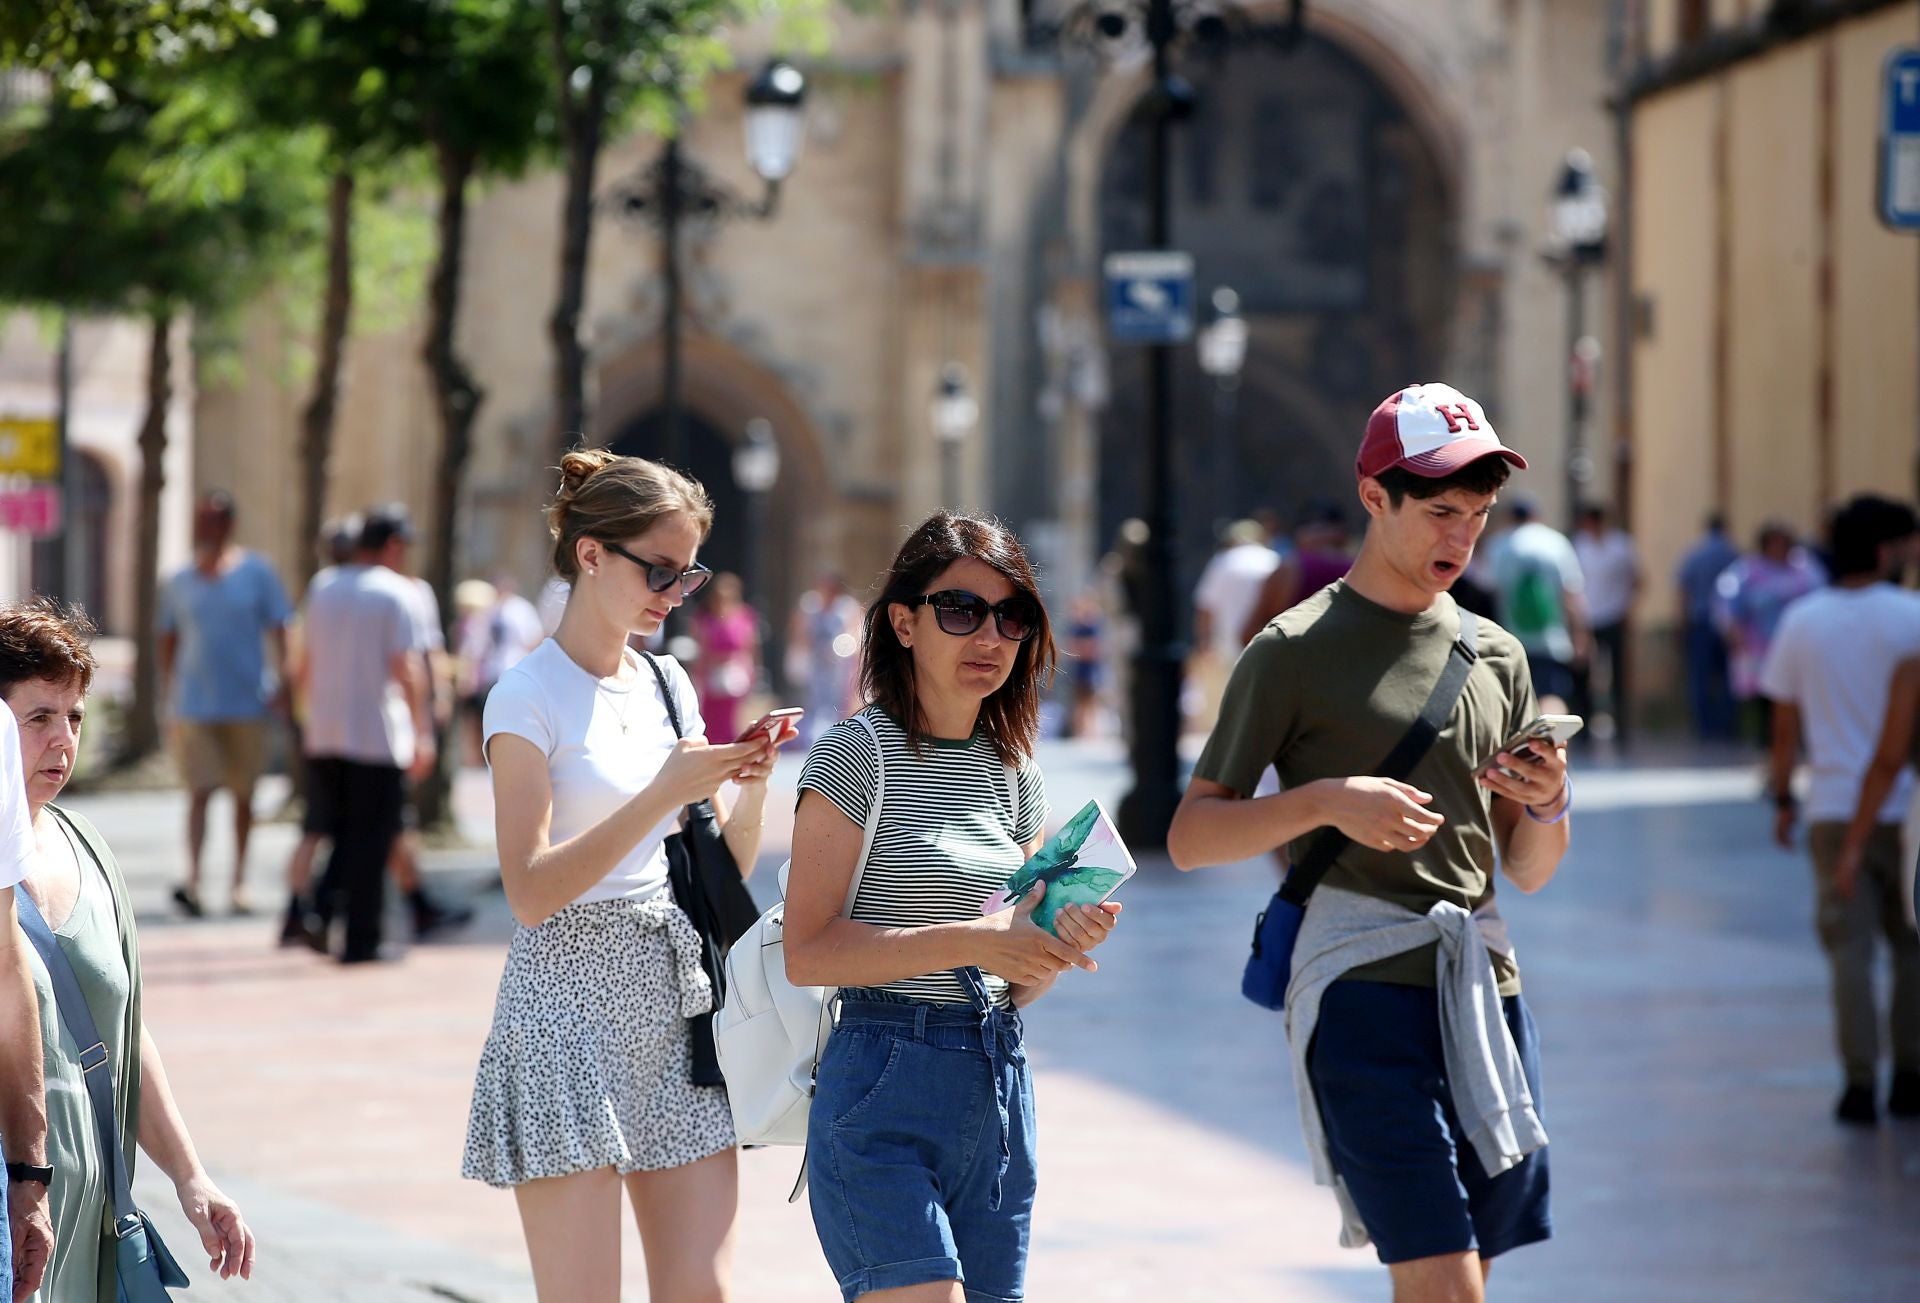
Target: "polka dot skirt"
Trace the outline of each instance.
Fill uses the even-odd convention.
[[[691,1083],[689,1017],[712,1008],[712,987],[699,965],[699,940],[686,916],[664,895],[645,902],[607,901],[570,905],[536,928],[517,928],[511,941],[491,1029],[477,1071],[462,1174],[498,1187],[610,1166],[626,1172],[683,1166],[730,1147],[735,1141],[725,1089]]]

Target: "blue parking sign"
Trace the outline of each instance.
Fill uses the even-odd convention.
[[[1882,109],[1879,179],[1879,212],[1884,224],[1898,230],[1920,230],[1920,49],[1905,48],[1892,51],[1883,64]]]
[[[1178,251],[1154,250],[1108,254],[1104,262],[1109,340],[1117,343],[1176,344],[1184,342],[1192,336],[1194,324],[1193,255]]]

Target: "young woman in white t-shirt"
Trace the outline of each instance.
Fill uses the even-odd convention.
[[[567,454],[549,520],[556,571],[572,588],[554,635],[501,676],[484,709],[484,747],[492,773],[503,884],[517,922],[475,1088],[463,1173],[515,1192],[542,1303],[616,1303],[620,1283],[619,1204],[624,1185],[642,1238],[651,1298],[726,1298],[737,1187],[733,1129],[724,1089],[691,1082],[689,1018],[710,1009],[713,992],[700,964],[699,940],[669,892],[664,844],[686,804],[713,797],[727,844],[744,874],[755,866],[774,740],[708,745],[691,684],[677,662],[663,661],[687,739],[676,741],[661,686],[627,639],[656,633],[665,617],[710,578],[695,556],[712,523],[712,505],[700,485],[659,463],[592,450]],[[730,779],[740,787],[731,810],[718,790]]]

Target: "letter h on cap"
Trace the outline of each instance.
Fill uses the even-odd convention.
[[[1462,423],[1470,430],[1479,430],[1480,426],[1469,404],[1464,402],[1456,404],[1436,404],[1435,411],[1445,420],[1449,433],[1456,434],[1460,431]]]

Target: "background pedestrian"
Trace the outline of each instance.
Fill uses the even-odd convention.
[[[178,762],[189,791],[186,881],[172,893],[175,904],[190,917],[202,916],[201,879],[208,807],[214,792],[224,787],[233,799],[234,862],[228,903],[236,915],[252,912],[245,886],[246,857],[253,824],[252,802],[255,785],[266,764],[272,716],[287,714],[287,627],[293,611],[272,564],[233,543],[236,507],[227,493],[215,490],[201,497],[194,516],[194,561],[171,576],[161,589],[157,620],[162,696],[171,706]]]
[[[1842,860],[1850,825],[1860,824],[1861,799],[1887,719],[1891,686],[1899,663],[1920,655],[1920,596],[1889,582],[1906,567],[1916,519],[1908,505],[1861,495],[1837,512],[1830,531],[1833,584],[1791,601],[1769,633],[1767,655],[1759,673],[1759,689],[1773,705],[1768,791],[1775,808],[1775,839],[1786,849],[1794,845],[1799,806],[1790,781],[1803,743],[1810,772],[1806,795],[1807,845],[1815,875],[1817,929],[1831,973],[1836,1042],[1846,1083],[1834,1111],[1841,1122],[1869,1125],[1877,1119],[1877,1079],[1883,1046],[1873,980],[1877,947],[1883,938],[1893,953],[1892,1044],[1902,1114],[1920,1113],[1920,939],[1901,899],[1901,881],[1913,871],[1899,838],[1913,795],[1912,774],[1903,766],[1877,806],[1865,811],[1871,825],[1844,873]],[[1793,577],[1776,551],[1767,578]]]
[[[362,963],[386,957],[381,947],[387,863],[403,817],[406,778],[423,778],[433,767],[435,742],[425,662],[426,644],[415,587],[380,562],[392,539],[393,521],[369,519],[353,559],[332,581],[309,590],[300,674],[310,709],[303,737],[309,768],[307,832],[333,842],[328,875],[345,897],[346,931],[342,963]],[[312,902],[317,932],[322,940],[335,907],[324,884]]]
[[[1827,572],[1809,550],[1799,545],[1792,530],[1780,522],[1768,522],[1759,528],[1755,552],[1738,557],[1717,579],[1715,587],[1715,622],[1727,643],[1731,692],[1748,717],[1749,732],[1764,749],[1772,745],[1772,700],[1762,689],[1761,674],[1775,633],[1789,605],[1826,584]]]
[[[742,725],[741,707],[756,688],[760,671],[760,617],[746,602],[740,577],[729,572],[717,573],[690,623],[699,654],[694,670],[703,714],[715,738],[733,739]]]
[[[1564,710],[1576,693],[1575,665],[1585,662],[1590,652],[1589,628],[1584,605],[1584,581],[1576,553],[1567,537],[1537,518],[1537,508],[1529,498],[1515,498],[1511,507],[1512,529],[1495,542],[1490,566],[1502,625],[1518,639],[1526,652],[1535,692],[1546,711]]]
[[[1683,659],[1690,716],[1696,738],[1708,741],[1730,741],[1735,737],[1736,725],[1726,642],[1715,613],[1718,577],[1740,556],[1727,534],[1724,518],[1717,513],[1707,518],[1703,533],[1682,559],[1675,576],[1681,602]]]
[[[1625,741],[1630,731],[1630,693],[1631,615],[1641,587],[1641,568],[1635,544],[1626,531],[1610,523],[1606,509],[1596,504],[1582,506],[1573,542],[1585,586],[1586,608],[1592,631],[1592,652],[1581,680],[1582,691],[1575,710],[1592,720],[1599,695],[1593,690],[1596,682],[1603,691],[1615,738]]]

